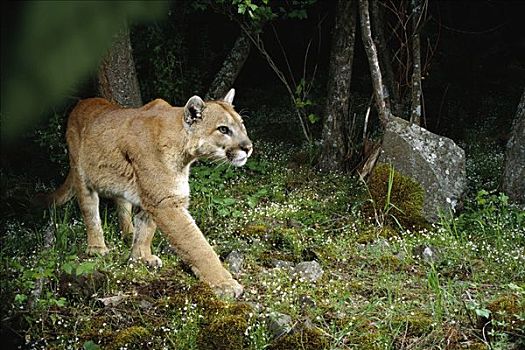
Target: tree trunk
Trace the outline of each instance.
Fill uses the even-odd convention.
[[[421,124],[422,107],[421,102],[422,91],[421,80],[421,62],[420,45],[419,26],[421,19],[421,5],[420,0],[411,0],[412,10],[412,25],[413,29],[412,46],[413,69],[411,83],[412,81],[410,122],[420,126]]]
[[[385,35],[385,29],[386,21],[384,15],[384,11],[378,0],[371,0],[370,5],[370,10],[371,22],[375,44],[377,49],[380,69],[383,74],[384,80],[385,101],[394,114],[397,114],[397,110],[399,103],[399,92],[395,82],[393,66],[392,65],[392,59]]]
[[[250,53],[251,43],[249,38],[245,32],[241,31],[240,35],[236,40],[229,54],[224,61],[222,67],[216,75],[208,91],[205,96],[206,99],[219,99],[225,96],[228,91],[230,90]]]
[[[98,73],[98,85],[100,95],[105,98],[124,107],[131,108],[136,108],[142,106],[142,100],[133,57],[129,30],[126,25],[124,29],[115,36],[112,46],[101,62]],[[124,200],[115,199],[120,224],[121,232],[124,238],[128,239],[134,230],[132,222],[132,205]]]
[[[383,89],[382,76],[379,65],[377,51],[372,38],[368,0],[359,0],[359,7],[362,39],[369,63],[375,99],[380,121],[384,127],[388,122],[390,118],[390,111],[385,101],[385,97]]]
[[[503,176],[502,189],[509,197],[512,201],[524,205],[525,203],[525,90],[524,90],[521,97],[514,120],[509,141],[508,140],[507,146],[505,166]]]
[[[142,101],[132,53],[129,33],[129,29],[126,27],[115,36],[112,46],[108,53],[103,59],[100,65],[98,75],[98,82],[99,92],[102,97],[126,107],[138,107],[142,105]]]
[[[327,93],[328,97],[325,108],[325,117],[322,136],[322,150],[319,167],[324,170],[345,170],[348,145],[351,137],[345,127],[349,122],[349,101],[350,97],[349,90],[350,86],[354,51],[356,23],[356,10],[355,1],[339,0],[337,4],[335,23],[333,34]]]

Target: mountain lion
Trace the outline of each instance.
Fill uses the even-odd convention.
[[[234,109],[232,104],[235,92],[232,88],[222,100],[205,102],[198,96],[191,97],[184,107],[174,107],[161,99],[157,99],[137,109],[124,108],[101,98],[92,98],[80,101],[69,115],[66,137],[69,150],[70,170],[66,180],[57,190],[46,197],[48,204],[61,205],[76,195],[87,230],[87,253],[92,254],[104,254],[108,252],[104,239],[99,212],[99,196],[114,198],[117,204],[120,224],[123,233],[133,232],[131,259],[141,260],[152,266],[162,266],[161,260],[151,253],[151,242],[157,227],[163,232],[182,259],[189,264],[198,277],[209,284],[218,294],[236,296],[242,294],[243,288],[222,265],[218,257],[195,223],[187,209],[189,202],[189,178],[190,165],[199,158],[226,161],[235,166],[243,166],[252,152],[252,146],[241,117]],[[131,216],[132,205],[138,210],[132,221]]]

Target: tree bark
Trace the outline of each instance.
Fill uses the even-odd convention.
[[[138,107],[142,105],[142,101],[132,53],[129,30],[127,26],[115,36],[112,46],[107,54],[103,59],[100,65],[98,75],[98,86],[100,95],[105,98],[126,107]]]
[[[105,98],[124,107],[131,108],[136,108],[142,106],[142,100],[131,47],[129,28],[125,26],[122,31],[116,34],[111,48],[101,62],[98,73],[98,82],[99,94]],[[134,230],[132,222],[132,205],[124,200],[115,199],[120,224],[121,232],[124,238],[128,238]]]
[[[319,168],[326,171],[345,170],[347,158],[348,145],[351,137],[345,127],[349,122],[349,111],[350,87],[355,41],[356,19],[356,10],[355,1],[339,0],[337,4],[335,23],[332,36],[332,43],[327,92],[328,97],[325,108],[325,116],[322,135],[322,151],[319,164]]]
[[[231,89],[244,64],[250,53],[251,43],[249,38],[245,32],[241,31],[240,35],[236,40],[230,52],[224,61],[222,67],[216,75],[208,91],[205,95],[205,99],[219,99],[225,96],[227,92]]]
[[[412,46],[412,52],[413,66],[411,84],[412,82],[411,105],[410,122],[420,126],[421,124],[422,107],[421,102],[422,91],[421,80],[421,62],[420,45],[419,26],[421,19],[421,4],[420,0],[411,0],[412,10],[412,25],[413,29]]]
[[[359,6],[361,29],[362,39],[369,63],[375,99],[380,121],[384,127],[389,121],[391,112],[385,101],[385,95],[383,89],[382,76],[379,64],[377,52],[375,45],[372,38],[368,0],[359,0]]]
[[[506,157],[502,185],[502,189],[509,197],[512,201],[520,204],[525,205],[525,90],[524,90],[521,97],[514,120],[509,141],[508,140],[507,146]]]
[[[392,59],[385,35],[385,29],[386,21],[384,15],[384,11],[380,4],[379,0],[371,0],[370,5],[370,11],[373,39],[377,49],[380,69],[383,74],[384,80],[385,100],[390,109],[396,114],[399,103],[399,92],[395,82],[393,66],[392,65]]]

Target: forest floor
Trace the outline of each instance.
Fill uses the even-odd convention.
[[[101,209],[106,240],[112,251],[105,257],[85,256],[85,229],[74,201],[62,208],[37,214],[20,215],[15,212],[17,198],[35,185],[26,179],[2,173],[3,202],[7,204],[1,246],[2,335],[23,348],[36,349],[432,349],[519,349],[525,345],[525,213],[508,203],[506,196],[482,189],[493,188],[502,156],[488,145],[468,149],[469,194],[462,211],[456,215],[418,229],[387,227],[363,209],[370,200],[365,186],[356,178],[335,174],[320,174],[308,165],[308,153],[299,147],[282,144],[256,142],[254,155],[243,169],[200,163],[193,167],[191,176],[192,198],[190,212],[215,249],[246,289],[239,301],[217,299],[206,286],[199,282],[171,249],[163,236],[157,233],[153,246],[165,265],[159,269],[149,269],[138,263],[129,264],[129,239],[121,238],[112,205],[105,202]]]

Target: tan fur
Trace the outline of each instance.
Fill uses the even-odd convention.
[[[231,104],[234,93],[233,88],[223,101],[204,102],[197,96],[192,97],[184,107],[173,107],[161,99],[157,99],[138,109],[125,109],[99,97],[80,101],[69,116],[66,136],[69,149],[70,171],[64,184],[47,199],[59,206],[76,195],[80,206],[87,230],[88,241],[87,252],[91,254],[105,254],[108,250],[105,243],[98,209],[99,195],[116,199],[122,233],[133,232],[131,259],[140,259],[153,266],[161,266],[161,260],[151,253],[151,241],[157,227],[165,234],[181,258],[191,266],[196,275],[209,284],[219,293],[237,296],[242,293],[242,287],[223,266],[188,212],[189,192],[188,177],[191,163],[201,157],[227,161],[237,166],[243,165],[252,152],[252,146],[241,118],[234,110]],[[139,210],[131,222],[132,205]]]

